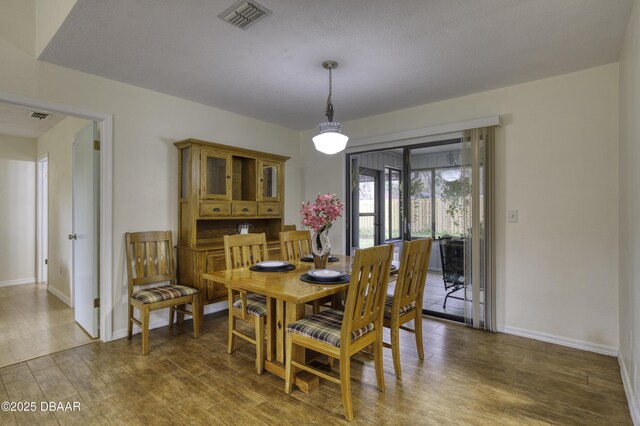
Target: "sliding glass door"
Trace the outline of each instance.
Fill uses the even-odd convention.
[[[367,248],[380,244],[380,228],[379,215],[380,217],[379,199],[380,183],[379,172],[375,170],[361,167],[359,173],[358,204],[358,226],[357,243],[359,248]]]
[[[427,282],[425,288],[423,307],[428,314],[464,322],[466,296],[464,292],[465,282],[465,275],[464,271],[466,248],[465,208],[466,196],[470,190],[470,182],[464,175],[465,170],[462,164],[462,140],[452,140],[424,146],[407,147],[407,170],[410,177],[410,182],[407,194],[407,219],[408,237],[412,239],[430,237],[434,239]]]
[[[431,237],[434,241],[425,288],[423,307],[427,314],[467,323],[475,327],[486,327],[486,285],[490,279],[492,257],[487,255],[489,240],[488,226],[491,213],[485,190],[488,186],[487,134],[464,132],[460,138],[373,152],[351,154],[347,156],[350,167],[349,186],[352,194],[348,208],[350,215],[348,241],[352,250],[390,242],[396,246],[395,260],[399,259],[402,240]]]

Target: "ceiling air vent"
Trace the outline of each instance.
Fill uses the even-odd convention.
[[[42,120],[48,117],[51,114],[41,112],[37,112],[33,111],[30,115],[31,118],[36,118],[40,120]]]
[[[270,10],[256,2],[250,1],[244,1],[242,0],[235,3],[218,16],[221,19],[241,29],[245,29],[260,19],[272,13]]]

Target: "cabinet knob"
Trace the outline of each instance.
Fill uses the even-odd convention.
[[[273,210],[274,209],[270,208],[266,210],[269,212],[272,212]]]
[[[226,178],[229,179],[232,177],[229,175],[227,175]]]
[[[244,208],[243,207],[242,212],[247,212],[250,210],[248,208]]]
[[[211,209],[215,212],[219,212],[220,210],[220,208],[216,208],[218,207]]]

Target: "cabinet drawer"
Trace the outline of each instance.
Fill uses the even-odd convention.
[[[231,204],[227,202],[201,202],[200,207],[200,217],[208,217],[229,216],[231,212]]]
[[[232,207],[232,216],[257,216],[257,204],[254,202],[233,202]]]
[[[278,203],[261,203],[259,204],[258,205],[258,214],[261,216],[279,216],[281,215],[281,211],[280,204]]]

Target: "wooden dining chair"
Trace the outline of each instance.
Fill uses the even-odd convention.
[[[393,250],[393,245],[383,245],[356,251],[344,311],[328,309],[287,325],[286,330],[286,354],[285,393],[291,394],[296,369],[301,369],[341,385],[341,390],[345,416],[350,422],[353,418],[353,410],[351,400],[350,360],[352,355],[373,344],[374,360],[378,389],[384,392],[384,382],[382,350],[382,328],[384,307]],[[292,354],[294,347],[307,348],[340,360],[339,379],[304,364],[304,359],[294,360]]]
[[[311,247],[311,235],[309,230],[292,230],[288,231],[280,232],[280,245],[282,258],[284,261],[291,262],[299,261],[303,257],[312,254]],[[318,313],[322,304],[332,301],[330,296],[321,300],[316,300],[309,302],[313,307],[313,313]]]
[[[280,244],[282,259],[287,262],[298,261],[304,256],[312,254],[311,247],[311,235],[309,230],[291,230],[289,231],[280,232]]]
[[[229,287],[228,292],[229,311],[228,348],[229,355],[234,352],[234,337],[237,336],[255,345],[256,349],[256,370],[258,374],[262,374],[264,367],[264,346],[265,328],[267,313],[266,299],[263,295],[250,294],[242,290],[234,290]],[[248,234],[226,235],[223,238],[224,251],[225,255],[226,270],[243,267],[249,267],[259,262],[268,260],[266,234]],[[236,319],[252,322],[255,328],[255,338],[247,335],[236,329]]]
[[[408,241],[404,241],[402,250],[401,259],[393,295],[387,295],[384,312],[384,326],[390,329],[391,344],[384,342],[384,346],[392,349],[392,353],[396,377],[401,378],[400,348],[399,335],[400,329],[414,333],[416,342],[419,359],[424,359],[422,332],[422,307],[425,283],[432,246],[432,238],[427,238]],[[402,325],[412,320],[414,321],[414,330]]]
[[[142,353],[146,355],[148,351],[149,317],[151,311],[169,307],[170,316],[169,325],[172,328],[175,312],[193,316],[194,338],[198,338],[199,330],[199,301],[198,290],[187,286],[175,285],[176,281],[173,256],[173,249],[171,231],[158,231],[156,232],[125,233],[129,299],[128,314],[128,339],[132,338],[133,323],[137,324],[142,330]],[[141,314],[141,320],[134,318],[134,308],[139,310]],[[149,287],[151,284],[168,283],[167,285]],[[191,304],[191,312],[184,308],[185,304]],[[135,287],[146,286],[136,291]]]

